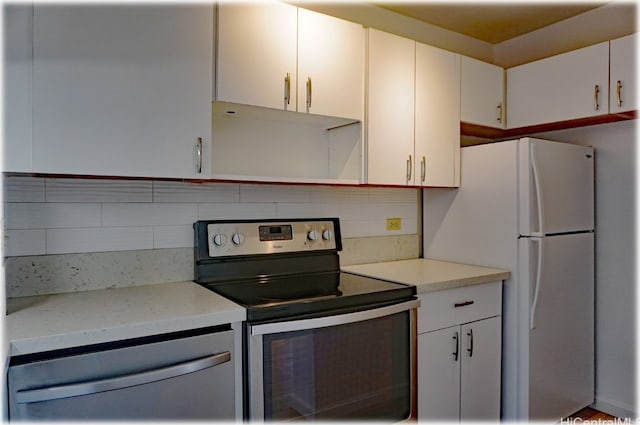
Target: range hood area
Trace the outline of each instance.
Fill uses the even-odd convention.
[[[212,105],[212,134],[215,141],[212,145],[212,160],[213,178],[223,180],[289,181],[313,183],[359,184],[362,167],[362,123],[358,120],[287,111],[228,102],[214,101]]]

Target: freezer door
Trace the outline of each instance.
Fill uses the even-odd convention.
[[[593,148],[538,139],[526,138],[519,141],[519,234],[526,236],[538,236],[589,230],[594,229],[594,155]]]
[[[522,376],[529,382],[522,382],[521,390],[529,395],[522,398],[525,402],[520,409],[528,409],[528,415],[521,411],[521,419],[558,421],[592,403],[594,399],[594,239],[593,232],[540,238],[520,238],[521,272],[519,279],[523,295],[521,307],[521,332],[530,337],[522,347],[521,360]]]

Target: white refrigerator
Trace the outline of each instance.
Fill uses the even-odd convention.
[[[559,420],[592,403],[594,399],[594,155],[593,148],[530,138],[463,148],[461,155],[461,187],[457,189],[424,189],[424,257],[509,269],[513,275],[503,286],[502,419],[507,420]]]

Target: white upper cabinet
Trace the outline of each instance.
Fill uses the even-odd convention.
[[[461,122],[496,128],[505,128],[504,85],[504,68],[469,57],[462,56],[461,61]]]
[[[364,30],[361,25],[276,2],[257,3],[223,3],[218,6],[217,100],[279,109],[362,120],[363,116],[364,64]]]
[[[607,114],[609,110],[609,41],[512,68],[507,70],[508,127],[513,128],[589,117]]]
[[[298,13],[298,111],[303,112],[362,120],[364,115],[364,77],[365,31],[361,25],[299,8]]]
[[[35,5],[34,10],[33,61],[33,169],[37,172],[74,174],[160,177],[199,178],[208,176],[209,161],[201,160],[210,153],[213,29],[213,8],[207,5],[156,6],[146,5]]]
[[[223,2],[218,5],[217,39],[216,100],[280,109],[296,110],[295,89],[297,85],[296,73],[297,51],[297,8],[283,3],[273,2],[242,3],[237,2]]]
[[[367,161],[367,180],[368,184],[414,185],[414,117],[415,41],[373,29],[368,29],[368,54],[367,119],[366,153]]]
[[[32,62],[32,23],[33,7],[25,4],[4,4],[4,78],[3,85],[4,101],[3,158],[2,171],[13,172],[32,172],[32,145],[32,82],[31,78]]]
[[[415,108],[415,161],[414,184],[418,186],[439,186],[450,187],[459,185],[460,115],[460,58],[457,54],[420,43],[416,43]]]
[[[401,37],[369,28],[367,104],[367,183],[372,184],[423,186],[454,186],[458,184],[458,174],[460,130],[460,75],[458,55]]]
[[[611,113],[627,112],[637,109],[637,85],[636,50],[638,35],[634,34],[610,41],[610,95],[609,108]]]

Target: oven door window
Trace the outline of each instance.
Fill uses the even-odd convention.
[[[306,418],[320,420],[342,419],[365,420],[402,420],[411,416],[411,366],[410,315],[408,311],[365,321],[314,329],[263,335],[263,362],[264,418],[268,420],[285,420]]]

